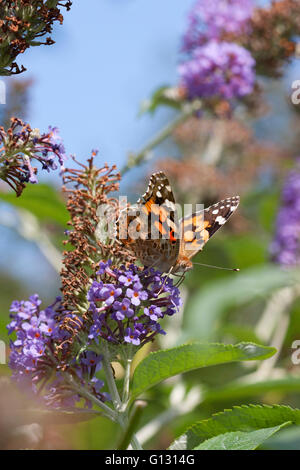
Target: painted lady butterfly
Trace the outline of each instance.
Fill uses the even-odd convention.
[[[124,222],[125,216],[129,236],[121,241],[129,247],[144,266],[154,267],[160,271],[172,273],[185,272],[193,267],[191,259],[202,249],[206,243],[219,228],[224,225],[237,208],[239,203],[239,196],[227,198],[201,211],[196,212],[179,220],[177,214],[174,196],[169,181],[163,172],[152,173],[146,193],[137,201],[137,207],[140,207],[140,215],[131,216],[125,211],[121,212],[119,223]],[[139,236],[135,237],[131,236],[130,227],[132,223]]]

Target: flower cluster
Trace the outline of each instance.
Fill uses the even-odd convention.
[[[89,338],[98,340],[102,338],[115,344],[129,343],[138,346],[152,340],[157,333],[166,334],[158,322],[166,315],[173,315],[180,305],[179,289],[174,286],[172,280],[164,277],[152,268],[141,270],[135,265],[130,265],[127,269],[124,265],[119,268],[113,268],[111,261],[100,263],[100,268],[98,272],[99,280],[94,281],[88,293],[88,298],[93,316],[93,320],[89,334]]]
[[[0,178],[10,185],[16,192],[18,197],[25,187],[25,182],[37,183],[37,168],[31,165],[33,160],[37,161],[42,165],[42,169],[48,171],[57,169],[58,163],[62,166],[65,159],[65,150],[58,132],[57,128],[49,127],[48,132],[41,134],[38,129],[31,129],[30,125],[17,118],[12,118],[10,128],[6,131],[0,126],[0,140],[1,144],[0,151]]]
[[[107,353],[115,355],[115,346],[122,345],[122,350],[133,353],[134,349],[125,347],[129,344],[139,347],[152,340],[158,334],[165,334],[160,324],[160,320],[175,313],[180,305],[179,291],[172,280],[152,268],[139,267],[134,264],[135,258],[123,245],[104,236],[99,239],[98,228],[102,221],[97,210],[103,203],[117,213],[116,199],[108,197],[109,193],[118,189],[119,174],[115,172],[115,167],[110,168],[106,165],[100,169],[94,166],[95,151],[92,156],[88,161],[88,165],[80,164],[80,169],[66,169],[64,173],[64,183],[73,183],[71,188],[65,189],[69,194],[67,206],[71,217],[66,235],[74,250],[65,251],[61,276],[63,297],[44,310],[40,309],[40,301],[37,295],[31,297],[29,301],[13,302],[11,309],[12,322],[8,325],[10,334],[16,334],[16,339],[11,342],[10,366],[18,380],[32,383],[35,391],[53,406],[73,407],[82,395],[89,406],[91,396],[103,402],[109,397],[101,390],[104,384],[96,375],[103,362],[107,370]]]
[[[255,61],[249,52],[244,47],[230,40],[224,40],[224,34],[240,34],[247,29],[253,8],[252,1],[248,0],[239,1],[235,0],[201,0],[196,3],[190,15],[188,30],[183,40],[183,50],[187,55],[179,66],[180,85],[186,92],[188,99],[202,98],[200,99],[215,98],[220,101],[230,102],[231,100],[241,98],[252,93],[255,83]]]
[[[36,393],[43,397],[47,404],[53,406],[73,407],[80,398],[76,390],[76,385],[83,385],[96,397],[102,401],[107,399],[106,394],[99,391],[105,384],[94,375],[101,367],[102,356],[92,351],[85,351],[70,361],[67,368],[62,368],[59,359],[55,354],[56,345],[64,343],[68,336],[67,332],[61,329],[57,316],[62,304],[59,296],[52,305],[48,306],[45,310],[41,310],[41,301],[36,293],[26,301],[14,301],[11,306],[10,313],[11,321],[8,326],[8,334],[15,334],[16,338],[10,341],[11,351],[9,365],[13,372],[13,378],[23,386],[27,386]],[[72,376],[72,382],[68,388],[66,376]]]
[[[56,336],[58,332],[55,320],[55,307],[61,298],[57,298],[55,303],[44,310],[40,310],[41,301],[36,293],[30,297],[28,301],[13,301],[10,309],[12,321],[8,324],[8,334],[16,333],[16,339],[11,342],[11,352],[9,365],[14,372],[17,379],[31,380],[34,384],[39,381],[43,372],[43,368],[49,365],[41,359],[45,356],[46,349],[51,347],[52,338]]]
[[[242,97],[252,92],[254,86],[255,80],[254,66],[255,62],[250,53],[242,47],[234,43],[223,42],[219,43],[213,40],[207,43],[202,47],[196,48],[193,52],[192,58],[179,66],[179,71],[182,86],[187,90],[189,99],[200,97],[207,98],[217,97],[229,100]]]
[[[249,30],[249,21],[253,12],[253,0],[198,0],[189,15],[188,20],[189,24],[183,39],[183,51],[188,53],[197,47],[202,45],[209,40],[219,40],[223,37],[225,33],[232,33],[237,35]]]
[[[15,60],[17,56],[31,46],[34,46],[43,44],[50,45],[55,42],[48,36],[44,42],[40,42],[40,38],[52,32],[53,23],[58,21],[62,24],[63,18],[59,7],[64,7],[68,11],[73,3],[70,1],[59,2],[58,0],[47,1],[40,0],[1,0],[0,5],[0,46],[1,50],[0,59],[0,75],[10,75],[20,73],[26,70],[24,66],[19,67]]]
[[[277,216],[276,227],[277,227],[275,236],[270,248],[271,254],[274,260],[284,266],[294,266],[300,263],[300,169],[294,169],[288,176],[282,191],[282,204]]]
[[[80,170],[67,169],[64,175],[64,183],[73,183],[73,188],[64,189],[70,194],[67,205],[71,218],[69,224],[73,229],[67,232],[68,240],[75,249],[64,253],[63,268],[61,272],[64,313],[61,326],[71,335],[68,340],[69,350],[63,352],[64,360],[68,361],[68,354],[73,355],[80,337],[84,338],[84,342],[90,345],[94,339],[97,345],[100,338],[115,344],[130,343],[141,345],[150,340],[158,333],[163,333],[158,321],[166,315],[173,315],[180,303],[178,288],[173,286],[172,281],[154,270],[142,270],[134,264],[135,258],[129,249],[119,243],[112,243],[112,239],[100,237],[97,230],[104,221],[99,219],[98,207],[109,206],[116,216],[118,209],[115,198],[109,197],[109,193],[118,189],[119,174],[115,172],[115,167],[110,168],[106,166],[99,169],[94,166],[95,151],[87,166],[80,164]]]

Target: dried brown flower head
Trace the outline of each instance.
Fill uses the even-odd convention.
[[[64,7],[68,11],[73,3],[70,1],[65,1],[21,0],[0,0],[0,75],[9,75],[21,73],[26,70],[22,64],[21,68],[15,61],[18,55],[22,53],[31,46],[42,45],[40,44],[50,45],[54,43],[53,39],[49,35],[43,43],[40,38],[52,32],[53,23],[57,21],[62,25],[63,17],[59,7]]]
[[[236,38],[244,46],[249,49],[256,62],[256,69],[259,74],[272,77],[277,77],[281,75],[282,71],[282,66],[292,58],[295,54],[296,46],[295,37],[300,35],[300,9],[298,0],[282,0],[278,1],[272,1],[270,8],[256,8],[250,21],[251,33],[243,36],[242,38]]]
[[[93,281],[96,277],[96,272],[100,261],[108,259],[112,260],[116,259],[120,263],[134,262],[134,258],[125,248],[111,240],[102,243],[96,235],[96,231],[99,221],[97,210],[100,205],[109,205],[116,215],[118,211],[118,200],[113,197],[109,197],[109,194],[119,189],[120,174],[116,170],[115,166],[110,167],[106,164],[101,168],[94,167],[94,158],[97,152],[93,153],[86,166],[76,161],[80,167],[79,169],[65,169],[64,183],[74,187],[63,187],[63,191],[68,194],[67,208],[72,219],[68,223],[71,229],[66,232],[68,239],[63,243],[72,245],[71,249],[63,253],[63,265],[61,276],[63,299],[62,303],[65,317],[62,327],[68,331],[74,336],[82,329],[89,320],[87,293]],[[73,342],[72,336],[69,342]]]

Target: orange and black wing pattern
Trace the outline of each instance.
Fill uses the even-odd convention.
[[[180,253],[190,258],[194,256],[197,252],[201,251],[207,242],[227,221],[237,208],[239,204],[239,196],[235,196],[223,200],[203,210],[190,215],[181,219],[182,241],[180,249]]]

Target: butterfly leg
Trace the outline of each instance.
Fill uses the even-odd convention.
[[[178,281],[175,286],[176,287],[178,288],[183,282],[185,278],[185,273],[184,273],[180,275],[180,279]]]

